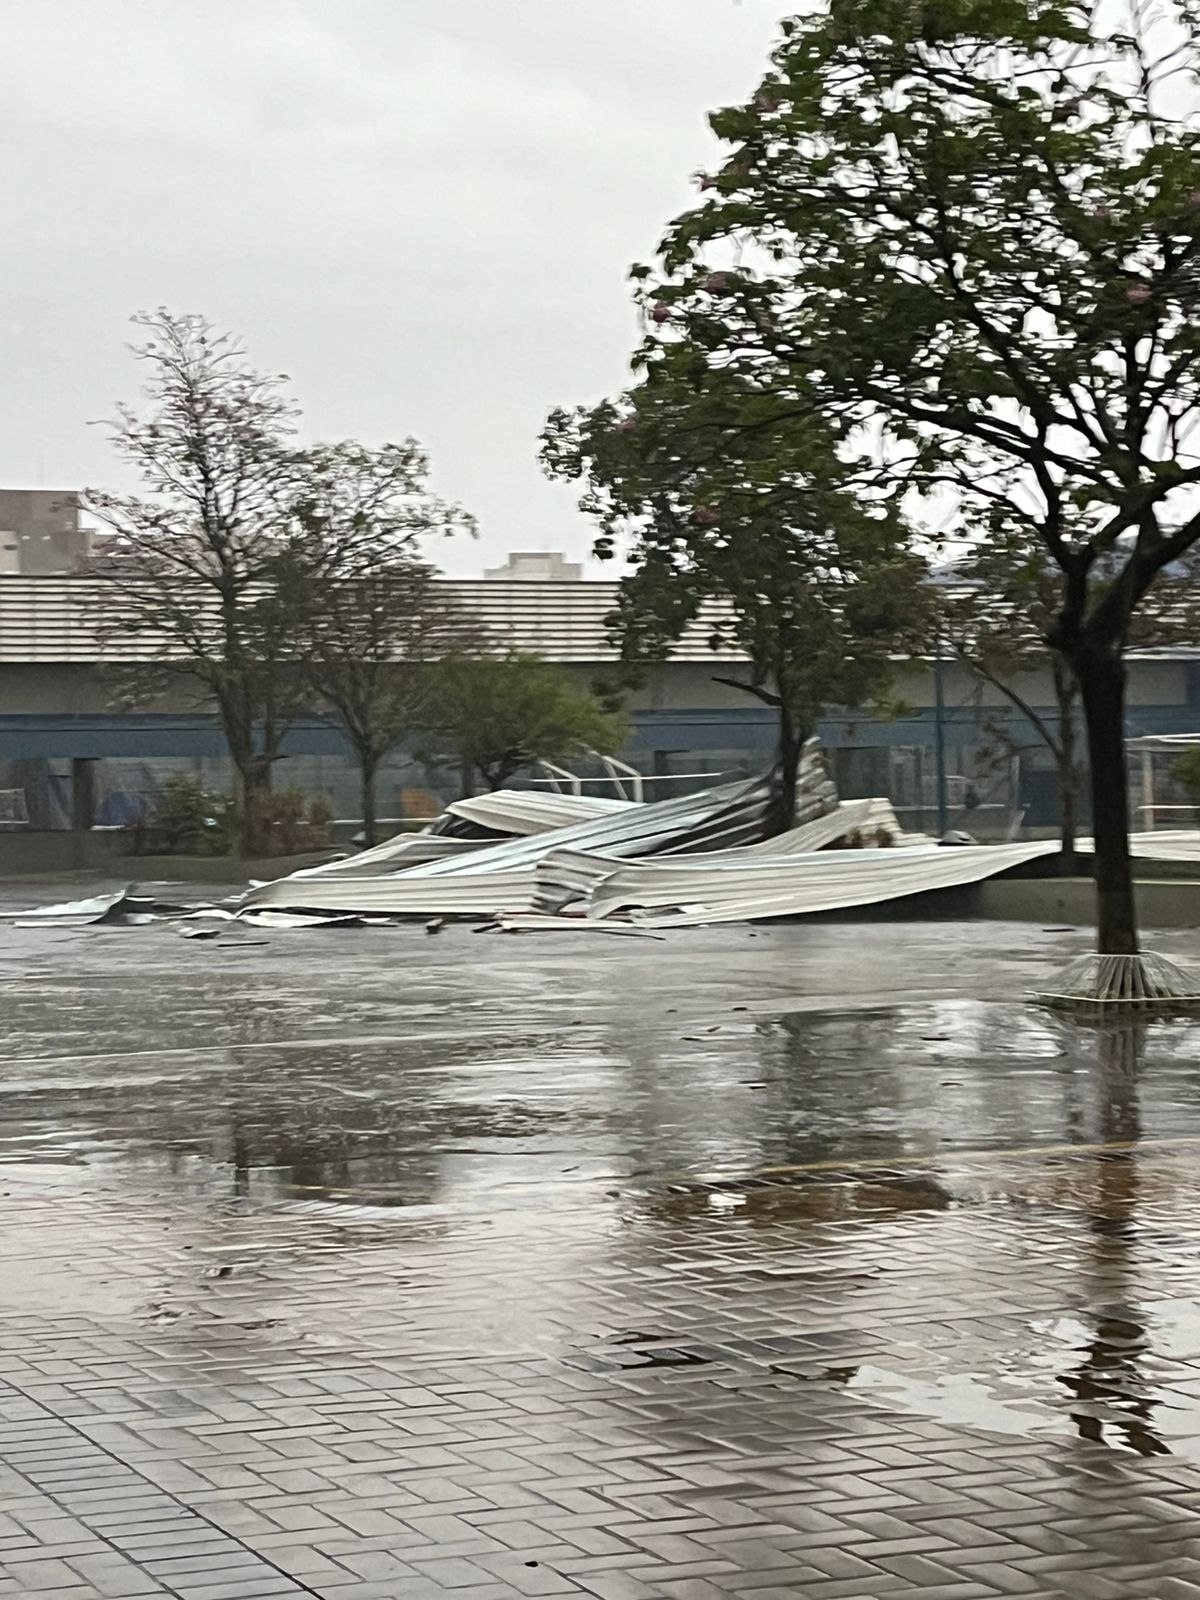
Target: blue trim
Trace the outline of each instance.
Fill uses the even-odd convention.
[[[0,759],[221,757],[226,749],[216,718],[195,714],[109,713],[80,715],[46,714],[0,716]],[[718,751],[769,752],[774,742],[774,716],[767,707],[637,711],[632,714],[631,750],[639,755],[659,751],[695,752]],[[859,712],[827,715],[817,730],[828,749],[933,746],[935,730],[934,713],[931,707],[890,721]],[[1131,707],[1125,720],[1129,735],[1194,731],[1197,713],[1190,704]],[[346,755],[349,749],[337,728],[314,718],[296,722],[285,740],[284,755]],[[969,745],[990,740],[973,706],[950,709],[946,721],[949,740]],[[986,715],[992,725],[1002,724],[1020,746],[1038,747],[1037,735],[1019,715],[990,707]],[[1045,714],[1053,722],[1055,713],[1047,707]]]

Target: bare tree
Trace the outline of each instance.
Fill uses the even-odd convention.
[[[452,605],[430,566],[398,553],[353,576],[314,581],[310,573],[303,576],[303,596],[294,610],[298,634],[304,652],[306,677],[321,704],[333,714],[353,748],[360,772],[363,831],[367,845],[377,842],[377,777],[381,764],[406,735],[427,724],[433,702],[436,664],[449,654],[472,648],[479,632],[472,620]]]
[[[435,534],[475,533],[474,520],[458,506],[444,502],[428,490],[428,459],[415,439],[373,449],[352,441],[314,447],[297,460],[300,486],[295,505],[296,535],[284,588],[295,654],[303,661],[303,676],[321,706],[332,712],[354,749],[360,771],[364,831],[368,844],[376,842],[376,776],[384,759],[418,722],[430,696],[430,666],[448,651],[472,648],[478,632],[438,586],[435,571],[418,553],[423,540]]]
[[[275,579],[293,541],[292,505],[296,483],[291,437],[297,410],[284,391],[285,377],[260,374],[246,364],[241,344],[197,315],[175,315],[162,309],[133,319],[148,335],[134,353],[147,370],[144,410],[122,405],[110,427],[117,454],[142,478],[143,493],[128,495],[90,489],[86,502],[113,530],[103,569],[114,585],[105,634],[141,645],[196,679],[217,710],[236,774],[243,808],[251,795],[270,786],[271,768],[297,703],[295,673],[288,670],[287,620]]]

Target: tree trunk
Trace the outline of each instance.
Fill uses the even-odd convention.
[[[1076,848],[1078,829],[1078,806],[1080,783],[1080,774],[1078,766],[1073,757],[1065,752],[1060,768],[1060,836],[1061,842],[1060,871],[1062,876],[1073,876],[1078,872],[1079,866]]]
[[[796,726],[791,710],[784,702],[779,705],[778,728],[778,756],[773,786],[773,792],[766,816],[766,837],[774,837],[791,829],[795,824],[797,780],[805,736]]]
[[[269,855],[271,851],[270,820],[265,814],[265,798],[271,790],[271,762],[256,754],[251,754],[238,761],[239,795],[241,822],[241,851],[244,856],[253,857]]]
[[[1097,911],[1097,950],[1102,954],[1136,954],[1139,949],[1129,842],[1129,805],[1124,736],[1125,668],[1118,644],[1085,644],[1075,665],[1082,696],[1090,762]]]
[[[472,798],[475,793],[474,770],[473,764],[468,758],[463,757],[460,764],[460,780],[461,798],[466,799]]]
[[[1078,682],[1070,667],[1055,651],[1052,655],[1052,668],[1059,715],[1058,741],[1054,751],[1058,763],[1060,802],[1060,831],[1061,843],[1060,872],[1065,876],[1074,875],[1078,869],[1076,846],[1078,827],[1078,805],[1080,785],[1075,716],[1079,690]]]
[[[373,760],[362,758],[361,763],[361,803],[364,843],[366,848],[372,847],[377,841],[376,789],[377,767]]]

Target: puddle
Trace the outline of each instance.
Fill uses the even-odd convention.
[[[850,1392],[884,1400],[905,1411],[951,1424],[1022,1437],[1053,1431],[1055,1419],[1052,1413],[1007,1404],[993,1396],[982,1382],[964,1375],[947,1376],[934,1381],[927,1381],[868,1365],[856,1369],[844,1385]]]
[[[999,1354],[992,1372],[929,1374],[909,1373],[865,1363],[855,1368],[846,1389],[897,1409],[951,1425],[1015,1437],[1067,1439],[1073,1437],[1142,1456],[1172,1454],[1200,1461],[1200,1350],[1200,1301],[1184,1300],[1147,1306],[1144,1321],[1100,1311],[1088,1318],[1071,1315],[1033,1321],[1028,1328],[1034,1340],[1028,1348]]]

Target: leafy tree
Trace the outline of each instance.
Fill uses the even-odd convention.
[[[1200,745],[1186,751],[1174,760],[1171,766],[1172,774],[1192,800],[1200,805]]]
[[[905,638],[915,637],[928,600],[921,584],[925,564],[910,552],[906,523],[884,499],[851,492],[834,433],[813,416],[797,421],[788,407],[743,373],[710,371],[703,352],[685,337],[663,346],[640,384],[617,401],[550,416],[542,456],[551,473],[587,483],[582,506],[599,520],[598,555],[627,543],[634,567],[622,581],[612,624],[627,671],[664,657],[689,627],[705,625],[713,648],[744,652],[751,664],[750,681],[720,678],[774,708],[778,722],[777,781],[770,826],[777,833],[794,826],[796,781],[801,753],[826,705],[855,706],[882,692],[890,675],[891,657]]]
[[[992,685],[1028,723],[1052,754],[1058,776],[1063,873],[1075,872],[1080,797],[1084,775],[1078,737],[1079,683],[1068,661],[1045,642],[1062,602],[1062,573],[1036,542],[1026,539],[1021,547],[994,538],[973,551],[958,570],[961,581],[943,592],[935,626],[950,650],[982,680]],[[1200,588],[1192,559],[1173,566],[1148,593],[1130,622],[1126,651],[1194,642],[1200,634]],[[1054,698],[1054,713],[1047,718],[1018,686],[1021,677],[1048,669]]]
[[[1200,410],[1200,139],[1183,86],[1200,71],[1200,10],[1194,0],[1119,0],[1095,10],[1075,0],[830,0],[785,23],[783,39],[754,101],[714,115],[713,128],[730,150],[719,172],[703,179],[704,200],[669,230],[656,281],[643,280],[653,326],[642,360],[655,366],[680,333],[704,352],[711,371],[742,373],[800,413],[837,419],[867,478],[961,507],[960,532],[996,515],[1038,541],[1063,575],[1061,599],[1045,636],[1078,680],[1091,765],[1100,951],[1137,952],[1124,743],[1125,648],[1133,618],[1154,581],[1200,537],[1198,423]],[[732,260],[745,267],[713,285]]]
[[[586,752],[613,753],[623,745],[627,731],[625,721],[561,667],[533,654],[514,650],[496,659],[460,651],[446,656],[433,673],[427,724],[431,737],[430,759],[455,759],[461,768],[464,793],[472,794],[477,774],[491,791],[501,788],[516,772],[540,760],[559,762]]]
[[[1060,652],[1048,649],[1044,640],[1061,604],[1062,575],[1038,543],[1018,533],[1010,541],[995,536],[977,547],[963,563],[957,575],[961,581],[942,591],[935,621],[939,648],[947,648],[981,680],[996,688],[1008,704],[1023,717],[1054,758],[1058,780],[1062,873],[1075,872],[1080,793],[1083,777],[1078,744],[1079,685],[1076,676]],[[1020,678],[1049,668],[1055,712],[1047,718],[1019,688]]]

